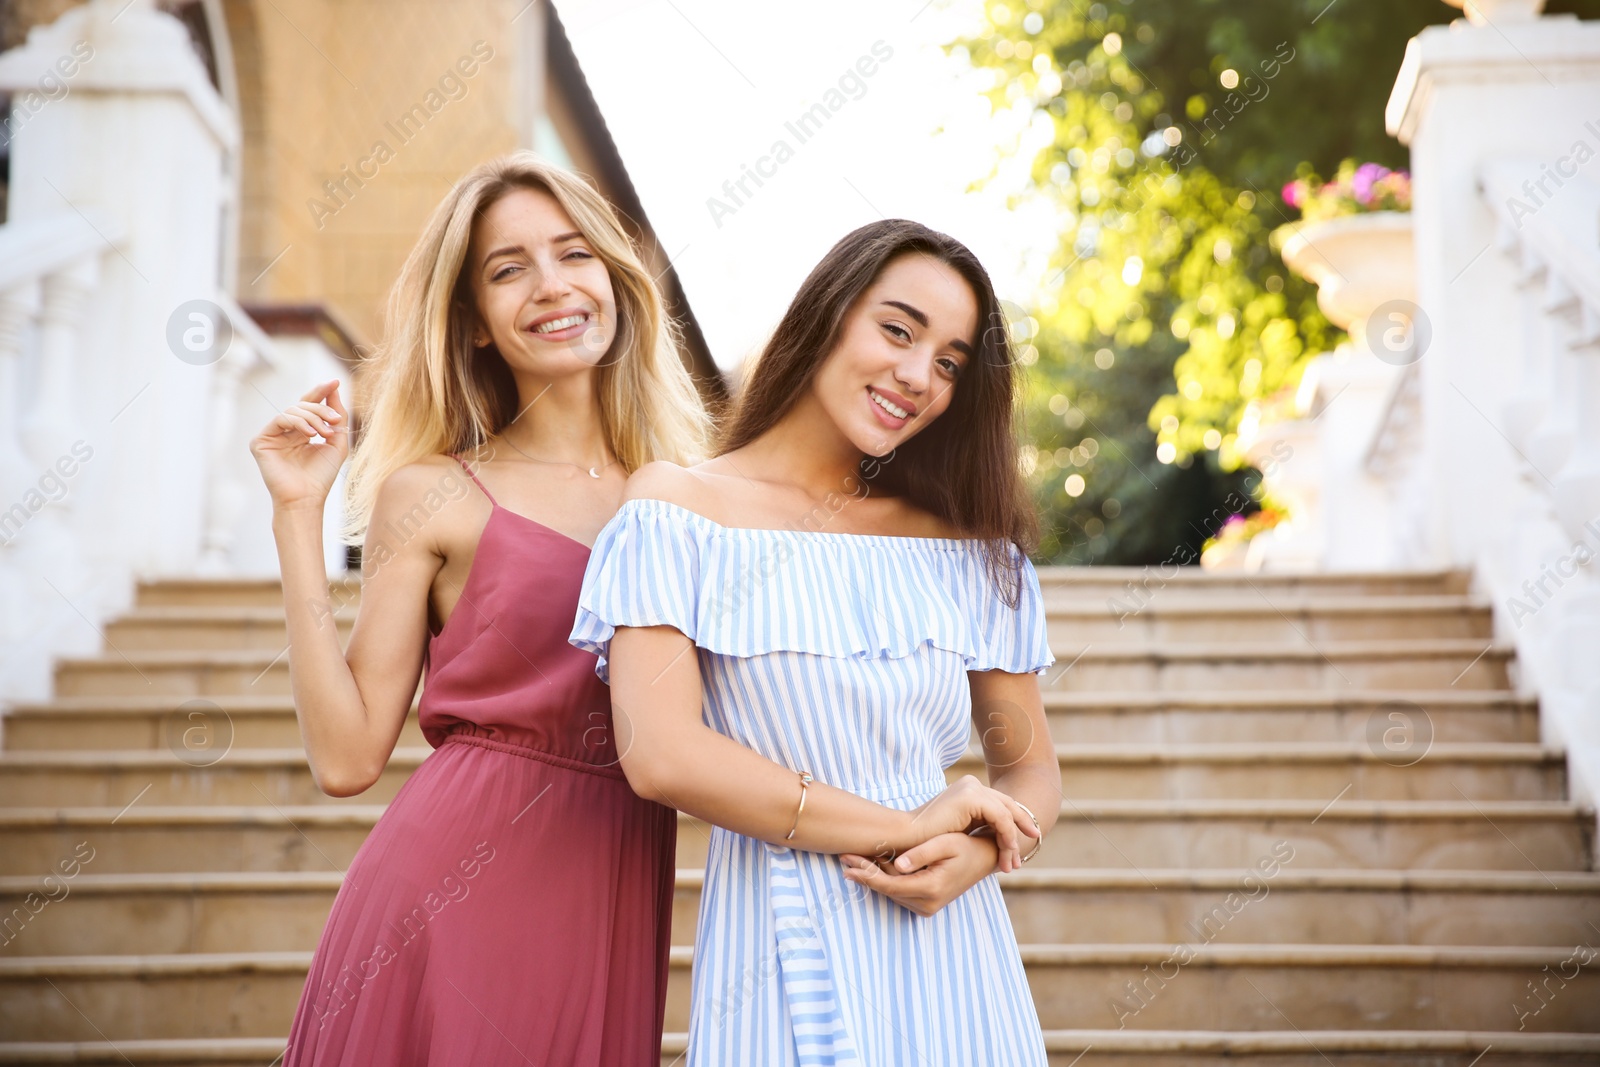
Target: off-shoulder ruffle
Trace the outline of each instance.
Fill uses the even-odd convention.
[[[670,625],[710,652],[743,658],[783,650],[835,657],[904,657],[927,643],[963,656],[966,669],[1037,673],[1052,665],[1038,575],[1025,558],[1019,606],[1008,608],[987,576],[978,541],[725,527],[685,507],[662,500],[641,498],[626,501],[598,536],[589,558],[569,643],[598,655],[596,674],[609,684],[608,647],[617,626]]]

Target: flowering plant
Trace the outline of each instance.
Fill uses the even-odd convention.
[[[1286,204],[1300,209],[1303,219],[1308,222],[1373,211],[1409,211],[1411,207],[1411,180],[1408,172],[1391,170],[1379,164],[1369,162],[1358,165],[1354,159],[1346,159],[1340,165],[1333,180],[1326,182],[1314,174],[1293,180],[1283,187],[1282,196]]]

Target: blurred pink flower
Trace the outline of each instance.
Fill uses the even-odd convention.
[[[1371,202],[1374,185],[1391,173],[1389,169],[1378,164],[1369,162],[1361,164],[1356,170],[1351,180],[1351,190],[1358,203],[1367,204]]]

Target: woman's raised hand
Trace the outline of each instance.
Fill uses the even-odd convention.
[[[952,832],[965,832],[984,826],[992,827],[999,850],[999,871],[1008,872],[1021,867],[1022,837],[1039,839],[1040,831],[1024,808],[1007,794],[984,785],[973,775],[964,775],[916,811],[912,824],[925,839]]]
[[[295,404],[275,416],[249,444],[276,509],[322,507],[350,450],[348,413],[338,395],[339,383],[337,379],[315,385]],[[312,437],[324,437],[324,443],[314,443]]]

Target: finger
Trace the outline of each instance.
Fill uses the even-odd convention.
[[[1026,836],[1037,839],[1042,837],[1042,829],[1029,811],[1013,799],[1008,801],[1014,812],[1014,818],[1019,828]]]
[[[331,436],[333,432],[333,426],[325,420],[318,405],[302,403],[292,407],[288,410],[316,428],[319,436]]]
[[[870,858],[863,857],[854,857],[854,863],[845,865],[844,874],[847,879],[880,892],[885,892],[882,885],[889,881],[890,877],[877,867]]]
[[[319,435],[320,433],[304,418],[290,411],[279,415],[275,421],[282,428],[282,432],[291,434],[297,432],[304,434],[308,439]]]
[[[840,858],[849,874],[851,870],[884,873],[893,873],[884,871],[884,861],[870,856],[851,854],[841,854]]]
[[[899,876],[884,872],[867,859],[862,866],[846,869],[845,874],[846,878],[907,907],[912,907],[913,895],[908,893],[906,883],[913,879],[903,876]]]
[[[311,387],[300,399],[304,401],[320,401],[327,395],[331,389],[337,386],[337,379],[321,382]]]
[[[341,461],[349,455],[351,449],[350,424],[349,412],[339,395],[341,383],[335,378],[325,399],[326,403],[339,417],[338,421],[342,429],[341,434],[334,442],[338,448]]]
[[[936,862],[951,858],[955,855],[955,851],[947,837],[941,836],[918,845],[903,853],[894,860],[893,866],[904,874],[918,871]]]
[[[994,827],[996,840],[1001,850],[1002,857],[1002,869],[1007,870],[1011,869],[1008,865],[1012,857],[1020,857],[1018,834],[1018,828],[1008,805],[991,799],[985,806],[985,820]]]

